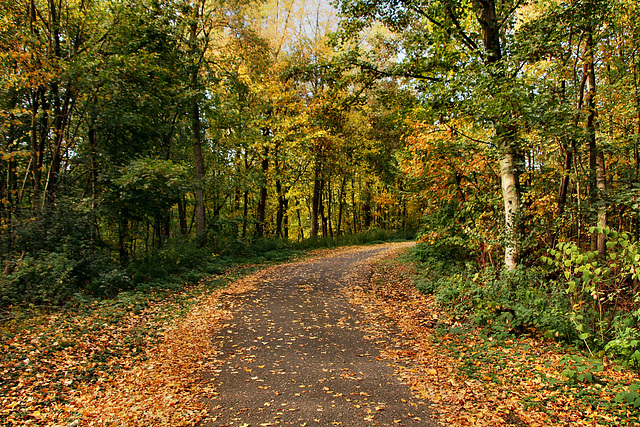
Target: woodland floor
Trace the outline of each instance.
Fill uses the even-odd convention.
[[[571,355],[559,344],[528,337],[499,340],[451,320],[430,296],[419,295],[414,285],[415,267],[394,256],[409,244],[388,244],[320,251],[300,261],[270,267],[244,277],[224,287],[205,281],[189,292],[139,303],[127,297],[105,306],[95,305],[84,316],[59,314],[45,315],[16,329],[5,325],[1,334],[4,359],[0,360],[0,425],[69,426],[155,426],[250,427],[277,425],[316,426],[438,426],[605,426],[640,425],[636,408],[614,402],[615,396],[638,382],[638,376],[607,362],[594,367],[589,360]],[[595,373],[591,381],[577,381],[562,374],[570,370]],[[234,272],[224,274],[230,281]]]

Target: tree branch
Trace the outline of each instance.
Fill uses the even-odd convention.
[[[443,124],[448,127],[447,128],[453,132],[462,136],[467,139],[471,140],[471,141],[487,145],[496,148],[495,144],[492,143],[487,141],[483,141],[469,136],[462,132],[458,129],[451,126],[447,123]]]
[[[453,12],[453,11],[449,4],[446,8],[447,15],[456,28],[457,32],[455,33],[451,32],[449,28],[442,23],[438,21],[427,13],[421,8],[407,2],[406,4],[410,9],[430,22],[445,31],[448,36],[457,38],[460,42],[472,51],[480,50],[477,45],[465,32],[461,26],[459,21]]]
[[[441,78],[432,77],[417,73],[405,70],[400,72],[395,72],[384,70],[378,69],[371,65],[366,63],[357,62],[353,64],[358,66],[362,69],[370,72],[375,75],[379,77],[400,77],[413,78],[421,80],[425,80],[435,82],[441,81]]]

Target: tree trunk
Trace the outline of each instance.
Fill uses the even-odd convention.
[[[129,263],[129,252],[128,248],[129,232],[129,224],[124,213],[121,213],[121,219],[118,230],[118,246],[120,265],[126,267]]]
[[[189,233],[188,228],[187,217],[186,198],[183,196],[178,202],[178,210],[179,220],[180,232],[182,236],[187,236]]]
[[[500,27],[496,13],[494,0],[475,0],[474,5],[478,22],[481,26],[483,33],[484,48],[486,56],[485,61],[490,64],[499,61],[502,57],[500,37]]]
[[[598,227],[603,228],[607,227],[607,207],[604,198],[604,194],[606,190],[606,177],[604,152],[602,150],[598,150],[596,157],[596,175],[597,185],[600,203],[598,207]],[[599,233],[597,245],[599,256],[603,258],[606,256],[606,235],[603,233]]]
[[[558,194],[556,216],[561,217],[564,213],[566,203],[568,190],[570,182],[570,176],[575,148],[575,144],[571,143],[572,144],[563,144],[563,148],[565,153],[563,165],[563,173]]]
[[[357,219],[358,219],[356,206],[355,195],[355,185],[353,177],[351,177],[351,196],[352,218],[352,234],[356,234],[357,232]]]
[[[313,191],[312,202],[311,216],[310,221],[310,234],[311,238],[316,238],[318,235],[319,224],[318,221],[318,216],[322,207],[322,192],[323,182],[321,176],[321,165],[319,161],[320,160],[316,160],[315,175]]]
[[[327,222],[328,236],[333,237],[334,235],[332,221],[332,208],[333,198],[331,182],[331,178],[330,176],[327,182],[327,188],[328,186],[327,193],[328,197],[327,198]]]
[[[362,202],[362,210],[364,226],[365,229],[369,229],[372,224],[371,201],[372,197],[371,192],[371,184],[367,181],[364,188],[361,193],[364,199]]]
[[[298,221],[299,229],[299,241],[305,240],[304,239],[304,231],[303,224],[301,219],[301,215],[299,205],[299,201],[295,198],[296,212]]]
[[[60,98],[59,89],[56,83],[52,87],[52,91],[54,99],[54,110],[53,127],[54,143],[51,161],[48,173],[47,181],[45,187],[45,202],[48,204],[53,203],[57,189],[58,183],[58,177],[61,169],[62,157],[62,147],[64,140],[64,134],[66,130],[73,103],[71,93],[71,88],[68,86],[65,91],[65,94],[62,100]]]
[[[246,238],[248,223],[248,200],[249,192],[245,189],[243,196],[243,220],[242,233],[241,235],[243,239]]]
[[[318,211],[321,221],[321,225],[322,237],[328,237],[328,229],[327,218],[325,214],[324,197],[323,198],[324,193],[325,181],[321,179],[319,192],[320,194],[320,198],[318,207]]]
[[[288,201],[286,195],[287,190],[282,184],[279,178],[276,182],[276,189],[278,196],[278,208],[276,218],[276,236],[280,238],[288,238]]]
[[[191,59],[193,62],[191,65],[190,88],[193,94],[190,101],[191,105],[192,142],[193,146],[194,157],[195,193],[194,191],[195,201],[196,241],[199,246],[204,246],[206,239],[206,216],[204,186],[204,177],[205,173],[203,153],[202,152],[202,144],[201,123],[199,105],[199,72],[201,64],[200,53],[197,46],[198,28],[198,22],[200,18],[199,4],[193,4],[193,14],[192,21],[189,28],[189,40]]]
[[[71,94],[71,84],[68,83],[63,97],[61,96],[59,85],[55,82],[50,84],[53,103],[53,108],[54,116],[52,120],[54,142],[48,174],[44,190],[44,196],[43,205],[53,203],[57,189],[58,183],[58,177],[61,169],[62,157],[62,145],[64,140],[64,136],[73,104],[74,97]],[[60,18],[63,10],[58,10],[56,1],[49,0],[49,54],[57,59],[62,60],[61,38],[60,31],[61,23]]]
[[[500,166],[501,174],[501,184],[505,209],[505,234],[506,238],[504,259],[506,268],[511,271],[520,264],[520,254],[519,241],[521,237],[520,229],[521,203],[519,176],[519,147],[516,140],[515,129],[511,129],[500,126],[496,126],[496,136],[501,152]],[[474,5],[478,22],[482,29],[486,64],[495,64],[502,59],[500,35],[500,24],[497,18],[494,0],[475,0]],[[496,85],[498,84],[503,73],[497,70],[495,77]]]
[[[563,174],[558,195],[557,208],[557,216],[560,217],[564,214],[568,190],[570,182],[570,175],[573,162],[576,151],[576,145],[573,136],[569,136],[569,142],[563,142],[562,146],[565,153],[565,158],[563,164]],[[586,73],[583,73],[583,77],[581,83],[579,91],[579,96],[577,108],[578,112],[582,109],[586,79]],[[561,86],[562,89],[561,96],[563,103],[565,100],[565,82],[563,79]],[[574,126],[577,125],[580,113],[576,113],[574,119]]]
[[[596,98],[596,87],[595,68],[594,64],[595,58],[595,54],[593,38],[593,29],[590,23],[587,27],[587,36],[585,52],[585,70],[587,78],[586,100],[587,112],[586,130],[589,150],[589,184],[590,202],[592,207],[597,207],[597,226],[604,228],[607,224],[606,205],[603,197],[606,190],[604,153],[597,147],[596,132],[596,126],[597,114],[595,96]],[[594,232],[591,237],[591,250],[597,250],[600,257],[606,257],[606,237],[604,233],[600,233]],[[592,16],[591,3],[588,3],[588,16]]]
[[[97,196],[98,169],[97,160],[97,133],[94,124],[94,120],[92,117],[90,127],[88,132],[88,136],[90,152],[90,183],[92,199],[92,209],[94,212],[96,208]]]
[[[283,217],[284,239],[289,239],[289,217],[288,212],[289,200],[284,195],[283,200]]]
[[[196,239],[199,246],[205,245],[206,217],[204,194],[204,161],[202,151],[202,145],[198,99],[194,96],[192,100],[192,135],[194,154],[195,178],[195,205],[196,227]],[[196,76],[193,80],[197,80]]]
[[[5,173],[4,162],[0,158],[0,223],[10,223],[12,204],[12,200],[9,175],[12,167],[15,168],[11,163],[15,163],[11,159],[7,160]],[[10,156],[12,144],[9,144],[7,152],[8,152]],[[7,222],[2,221],[5,218]]]
[[[275,234],[277,238],[282,238],[282,232],[284,209],[283,202],[282,189],[282,185],[279,179],[276,179],[276,191],[278,198],[278,206],[276,216],[276,230]]]
[[[339,196],[339,200],[337,228],[336,232],[338,236],[342,235],[342,231],[341,231],[343,215],[344,205],[344,199],[347,179],[346,176],[343,176]]]
[[[264,236],[265,232],[266,211],[267,197],[267,175],[269,163],[268,155],[269,151],[267,146],[264,149],[264,155],[263,159],[261,163],[263,175],[263,180],[260,187],[260,194],[258,202],[256,220],[256,235],[260,238]]]
[[[11,200],[9,187],[8,180],[8,173],[5,173],[1,164],[0,165],[0,222],[5,222],[1,220],[7,220],[6,223],[10,223],[11,215],[10,213],[11,209]],[[12,166],[7,162],[7,170]]]
[[[40,149],[40,145],[38,135],[38,118],[37,118],[39,107],[40,89],[36,92],[32,93],[31,116],[30,133],[31,161],[32,167],[31,171],[32,175],[32,205],[34,208],[38,208],[39,204],[41,181],[41,168],[37,166],[40,165],[42,161],[42,153]]]
[[[9,116],[10,122],[6,150],[9,155],[6,166],[6,174],[3,174],[2,180],[4,181],[0,187],[0,218],[6,218],[10,224],[13,213],[17,213],[20,207],[18,203],[19,200],[18,191],[17,162],[11,153],[14,151],[14,145],[16,133],[16,127],[13,121],[14,116],[11,112]],[[12,109],[16,106],[16,98],[13,96],[10,105]],[[11,247],[12,240],[10,234],[11,228],[10,226],[6,229],[9,233],[9,247]]]
[[[506,148],[504,153],[500,162],[501,178],[501,182],[505,212],[505,234],[506,238],[505,249],[505,265],[507,269],[511,270],[516,268],[520,261],[520,249],[518,243],[519,236],[520,208],[521,199],[520,195],[518,165],[517,166],[518,157],[514,150]]]

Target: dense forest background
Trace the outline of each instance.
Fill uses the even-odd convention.
[[[194,263],[228,254],[247,253],[260,246],[277,249],[296,242],[329,241],[366,232],[385,237],[418,233],[418,254],[427,272],[450,272],[439,281],[425,282],[423,288],[463,307],[484,310],[484,322],[492,315],[523,329],[532,325],[551,336],[566,336],[622,354],[634,364],[640,359],[638,289],[640,210],[640,12],[637,2],[625,0],[528,1],[388,0],[341,0],[333,6],[313,0],[224,1],[198,0],[0,0],[0,262],[0,304],[4,307],[24,303],[57,305],[81,296],[109,296],[188,268]]]
[[[266,239],[292,241],[337,237],[376,228],[395,230],[417,228],[418,207],[403,189],[404,181],[395,158],[404,128],[400,105],[382,106],[388,92],[394,98],[403,93],[398,82],[376,85],[373,78],[359,76],[350,62],[339,65],[338,52],[327,45],[329,30],[336,27],[335,11],[328,4],[185,1],[94,2],[96,1],[2,1],[2,148],[0,212],[4,302],[60,303],[79,289],[106,295],[136,285],[129,280],[149,280],[148,270],[165,250],[175,253],[162,261],[170,269],[178,254],[204,248],[206,255],[247,252],[249,244]]]

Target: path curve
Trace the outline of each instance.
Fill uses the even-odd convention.
[[[213,339],[221,350],[217,358],[219,368],[205,375],[216,390],[216,394],[206,399],[211,408],[209,421],[203,425],[243,427],[287,425],[298,426],[433,426],[427,402],[413,398],[408,386],[396,379],[392,367],[381,357],[374,343],[366,339],[359,327],[365,315],[350,304],[340,290],[349,285],[348,276],[362,264],[406,244],[388,244],[340,251],[329,256],[286,265],[264,277],[257,290],[232,297],[233,317]]]

